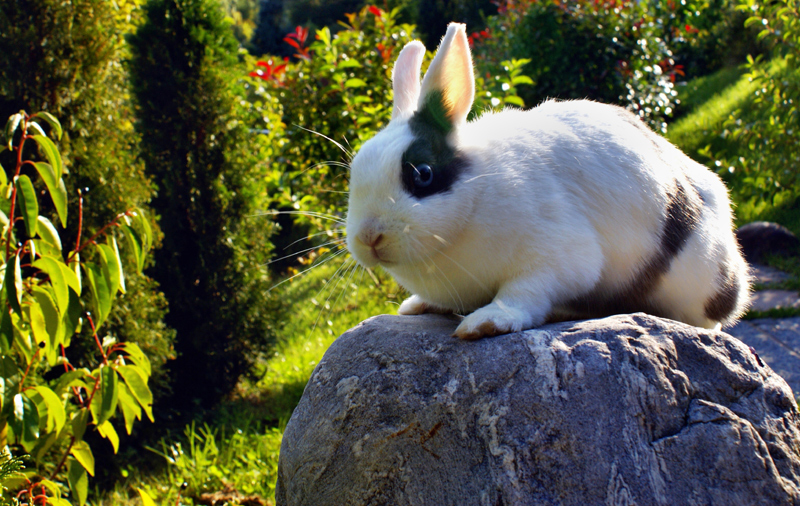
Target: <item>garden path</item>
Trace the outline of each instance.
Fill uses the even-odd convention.
[[[741,321],[732,327],[723,329],[729,334],[738,338],[753,349],[763,361],[767,363],[772,369],[786,380],[796,396],[800,396],[800,317],[790,317],[788,318],[764,318]],[[773,308],[800,308],[800,293],[768,287],[789,279],[789,275],[770,267],[753,265],[752,270],[758,284],[766,288],[754,293],[752,308],[759,311],[766,311]]]

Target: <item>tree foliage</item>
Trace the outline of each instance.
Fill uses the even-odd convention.
[[[157,182],[158,190],[152,204],[159,215],[164,238],[151,273],[164,289],[170,309],[166,322],[177,331],[176,349],[179,355],[171,368],[176,395],[173,402],[187,406],[196,398],[208,405],[229,391],[270,341],[267,262],[270,251],[270,221],[252,217],[265,206],[268,138],[261,117],[269,114],[245,101],[235,39],[224,19],[219,4],[210,0],[151,0],[145,5],[146,19],[130,40],[132,56],[130,66],[137,105],[137,130],[141,135],[146,172]]]

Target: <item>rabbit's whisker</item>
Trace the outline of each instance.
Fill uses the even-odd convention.
[[[353,153],[345,148],[342,144],[327,136],[319,132],[303,127],[299,125],[295,124],[295,126],[303,130],[318,136],[331,142],[335,145],[345,154],[352,159]]]
[[[333,253],[323,260],[300,272],[291,276],[276,284],[266,291],[267,294],[276,288],[289,281],[308,272],[313,269],[320,266],[341,255],[349,251],[345,249],[341,249]]]
[[[338,229],[327,230],[301,238],[297,240],[282,248],[284,250],[296,244],[305,240],[309,240],[315,237],[322,235],[327,235],[331,237],[335,234],[341,234],[345,233],[345,228],[336,228]],[[345,240],[342,237],[341,240]]]
[[[256,214],[255,216],[274,216],[279,214],[294,215],[298,215],[310,217],[315,217],[337,222],[338,224],[345,225],[346,221],[339,217],[329,214],[311,211],[287,211],[271,210]]]
[[[292,253],[279,258],[273,259],[269,261],[266,265],[270,265],[271,264],[291,257],[300,255],[306,252],[332,245],[336,245],[338,246],[343,245],[344,239],[339,239],[332,241],[319,245],[304,249],[304,250]]]
[[[343,279],[347,271],[354,262],[356,261],[352,259],[346,259],[333,275],[330,280],[328,280],[317,295],[318,295],[334,282],[334,278],[336,281],[332,287],[324,304],[321,305],[319,312],[312,328],[312,333],[317,327],[318,323],[323,311],[326,309],[330,310],[329,302],[336,290],[339,284]]]
[[[463,182],[466,184],[476,180],[480,178],[491,176],[505,175],[503,174],[505,173],[492,173],[488,174],[483,174],[475,176]]]

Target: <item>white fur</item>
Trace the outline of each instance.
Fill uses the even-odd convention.
[[[464,122],[475,90],[464,26],[451,24],[421,87],[419,101],[408,94],[419,93],[410,76],[418,78],[421,62],[419,43],[401,53],[394,71],[395,95],[406,90],[396,105],[391,123],[363,146],[352,162],[347,230],[348,248],[364,267],[380,264],[414,295],[399,308],[402,314],[449,310],[468,315],[455,332],[459,337],[470,338],[530,328],[542,324],[549,315],[559,313],[562,304],[590,291],[611,293],[635,280],[636,272],[659,250],[666,209],[676,177],[692,183],[705,201],[701,221],[649,298],[665,316],[708,328],[717,324],[704,316],[704,303],[720,289],[719,265],[731,265],[747,280],[746,267],[733,238],[730,206],[725,187],[716,175],[692,160],[662,138],[636,125],[637,118],[621,108],[588,101],[546,102],[530,111],[512,110],[486,114],[471,122]],[[401,156],[415,138],[407,122],[428,91],[443,88],[455,129],[447,141],[470,162],[468,172],[447,192],[417,199],[408,194],[400,181]],[[746,304],[748,287],[744,282],[737,312]]]

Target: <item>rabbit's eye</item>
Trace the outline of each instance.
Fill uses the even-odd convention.
[[[428,164],[420,164],[413,168],[414,170],[413,180],[416,187],[423,188],[429,186],[433,180],[433,171]]]

